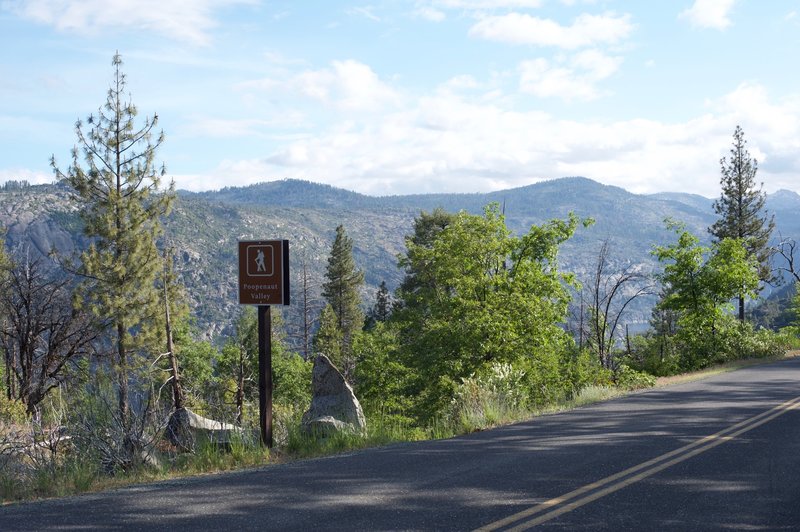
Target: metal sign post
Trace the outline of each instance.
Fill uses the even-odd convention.
[[[239,304],[258,305],[259,386],[259,414],[261,443],[270,448],[273,444],[273,436],[272,401],[273,389],[271,365],[271,305],[290,305],[289,284],[289,249],[288,240],[239,241]]]
[[[258,335],[259,357],[258,361],[259,375],[258,383],[259,389],[259,414],[261,443],[269,448],[273,447],[273,434],[272,403],[273,387],[271,365],[271,306],[258,306]]]

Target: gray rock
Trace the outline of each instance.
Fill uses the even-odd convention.
[[[312,375],[312,401],[309,410],[304,413],[302,420],[303,430],[307,433],[313,433],[324,436],[339,431],[349,431],[363,433],[366,429],[366,421],[361,406],[352,389],[340,372],[325,355],[318,355],[315,360]]]
[[[230,446],[232,434],[237,433],[241,434],[242,429],[234,425],[202,417],[187,408],[182,408],[175,411],[170,417],[164,434],[170,442],[183,452],[192,452],[199,441],[206,441],[223,446]]]

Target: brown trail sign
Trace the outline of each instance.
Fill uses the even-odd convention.
[[[259,241],[239,241],[239,304],[260,305],[289,305],[290,300],[289,287],[289,251],[288,240],[263,240]]]
[[[290,305],[289,264],[289,240],[260,240],[258,241],[239,241],[239,304],[258,305],[259,383],[259,415],[262,444],[271,447],[273,442],[272,431],[272,396],[271,347],[271,322],[270,305]]]

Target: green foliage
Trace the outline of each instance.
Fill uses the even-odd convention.
[[[124,420],[128,414],[128,390],[132,362],[129,353],[147,346],[154,350],[161,346],[144,345],[149,331],[162,329],[162,308],[156,281],[162,265],[156,243],[162,232],[160,218],[168,213],[174,196],[172,187],[165,194],[159,190],[164,168],[157,169],[154,162],[156,150],[163,141],[163,132],[153,141],[152,134],[157,124],[157,117],[146,118],[141,126],[136,126],[137,109],[128,99],[125,76],[121,70],[122,62],[118,53],[113,59],[114,75],[104,106],[98,110],[97,116],[90,115],[85,122],[78,121],[75,130],[81,149],[73,148],[72,163],[65,173],[58,169],[54,157],[51,162],[57,176],[72,187],[80,200],[85,235],[91,239],[91,244],[81,255],[77,269],[85,278],[81,293],[81,302],[112,326],[115,349],[120,412]],[[86,166],[85,170],[79,161],[81,154]]]
[[[785,353],[790,346],[790,338],[785,334],[777,333],[765,328],[754,330],[753,324],[746,323],[737,323],[728,330],[728,334],[724,336],[725,344],[723,348],[728,360],[738,360],[750,358],[767,358],[779,356]]]
[[[617,386],[626,390],[634,390],[653,387],[656,383],[656,378],[652,375],[646,372],[640,371],[633,369],[627,365],[621,364],[615,373]]]
[[[521,237],[513,237],[506,226],[497,204],[486,207],[483,217],[460,212],[443,228],[436,231],[432,241],[416,244],[413,238],[407,239],[408,253],[401,262],[413,275],[413,291],[401,291],[405,301],[396,315],[401,327],[405,364],[414,370],[416,381],[414,388],[420,399],[417,405],[417,414],[428,419],[445,408],[461,380],[473,374],[479,374],[493,363],[523,363],[527,375],[530,397],[535,403],[563,393],[566,387],[559,369],[559,355],[570,341],[559,325],[565,319],[569,295],[564,283],[572,282],[572,277],[558,272],[556,259],[558,247],[574,233],[578,220],[573,215],[567,221],[555,220],[541,226],[532,226],[529,232]]]
[[[245,402],[255,397],[257,392],[258,376],[258,324],[256,307],[244,306],[234,324],[234,335],[226,340],[216,364],[216,376],[222,387],[222,395],[225,403],[236,405],[237,419],[240,423],[244,415]]]
[[[578,349],[575,345],[561,352],[559,365],[564,385],[564,397],[568,399],[573,397],[586,387],[593,386],[611,386],[613,382],[613,371],[602,367],[598,360],[589,349]]]
[[[528,405],[529,396],[526,390],[526,375],[524,370],[516,369],[509,363],[495,363],[485,369],[481,375],[473,375],[464,379],[456,389],[451,404],[451,414],[453,421],[460,425],[465,431],[486,428],[519,416]]]
[[[681,328],[674,335],[657,335],[652,333],[634,338],[632,348],[632,356],[624,360],[630,367],[657,376],[667,376],[702,369],[712,365],[752,358],[767,358],[780,356],[792,346],[793,333],[783,331],[778,333],[762,328],[755,330],[752,324],[738,321],[732,314],[722,314],[715,322],[715,327],[713,331],[704,330],[705,323],[694,324],[690,315],[679,321]]]
[[[405,237],[407,253],[399,257],[399,267],[405,271],[405,276],[399,289],[401,305],[420,307],[425,305],[424,289],[430,289],[433,282],[429,277],[429,273],[423,257],[416,257],[422,250],[431,249],[438,235],[455,220],[456,215],[437,208],[431,213],[422,212],[414,221],[414,233]]]
[[[215,383],[214,364],[220,357],[218,349],[208,341],[200,341],[188,338],[176,344],[176,349],[180,370],[180,378],[188,408],[198,408],[203,409],[212,398]]]
[[[336,229],[336,236],[329,255],[325,277],[326,281],[323,285],[322,295],[331,307],[336,317],[336,324],[341,334],[339,351],[341,368],[346,378],[351,381],[354,368],[354,360],[352,354],[353,336],[364,326],[364,315],[360,308],[361,300],[359,291],[364,282],[364,274],[356,268],[352,252],[353,241],[347,235],[343,226],[339,225]]]
[[[24,424],[27,420],[27,409],[25,403],[17,399],[13,398],[9,399],[5,393],[0,393],[0,429],[2,429],[3,424],[10,425],[19,425]],[[0,372],[0,377],[3,377],[1,370]]]
[[[308,408],[311,401],[311,378],[313,363],[305,360],[297,354],[282,350],[273,353],[272,362],[274,397],[275,402],[291,406],[300,409]]]
[[[338,324],[338,320],[332,306],[328,303],[322,310],[319,322],[319,328],[313,342],[314,352],[318,354],[325,354],[337,368],[343,368],[342,340],[343,334]]]
[[[413,371],[400,361],[398,329],[391,323],[378,322],[371,330],[363,332],[356,337],[353,348],[357,361],[355,375],[355,392],[367,416],[378,415],[387,420],[393,419],[399,422],[407,422],[413,399],[407,394]]]
[[[677,317],[675,338],[679,355],[677,367],[683,370],[698,369],[731,355],[730,340],[742,337],[735,333],[735,327],[728,312],[730,300],[740,294],[755,297],[758,284],[758,264],[748,253],[740,239],[725,239],[714,244],[709,248],[700,246],[698,238],[687,231],[682,224],[669,223],[679,238],[676,243],[668,246],[655,246],[653,253],[665,265],[661,280],[665,288],[657,307],[663,311],[673,311]]]
[[[382,281],[376,293],[376,301],[369,313],[365,325],[365,330],[375,326],[376,322],[386,322],[390,317],[392,310],[392,299],[385,281]]]
[[[769,239],[774,227],[774,217],[766,215],[765,208],[766,195],[756,184],[757,161],[751,158],[747,149],[742,128],[737,125],[733,137],[733,145],[730,151],[730,159],[722,158],[720,162],[721,168],[721,178],[720,182],[722,190],[720,198],[714,202],[714,210],[720,217],[708,230],[719,242],[728,239],[738,239],[744,244],[747,256],[752,257],[758,265],[758,274],[763,281],[771,278],[769,259],[772,252],[769,246]]]

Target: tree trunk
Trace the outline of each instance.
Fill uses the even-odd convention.
[[[8,399],[11,400],[16,397],[16,380],[15,375],[17,370],[16,365],[16,358],[13,352],[9,348],[6,351],[6,370],[7,392]]]
[[[172,272],[171,251],[165,249],[164,256],[164,283],[163,290],[164,296],[165,322],[166,346],[169,359],[172,382],[173,400],[174,410],[183,409],[184,397],[180,381],[179,370],[176,356],[174,350],[174,345],[171,326],[170,301],[169,294],[169,284]]]
[[[167,349],[172,377],[172,385],[174,409],[177,410],[183,408],[184,398],[180,382],[177,360],[174,351],[174,347],[171,326],[171,320],[169,306],[168,288],[165,280],[164,290],[166,339],[167,343]]]
[[[740,295],[738,301],[738,317],[739,321],[744,322],[745,320],[745,299],[743,295]]]
[[[118,360],[117,368],[118,388],[119,386],[118,394],[120,421],[126,432],[129,427],[128,373],[127,354],[124,344],[125,334],[125,327],[121,320],[117,324],[117,352]]]

